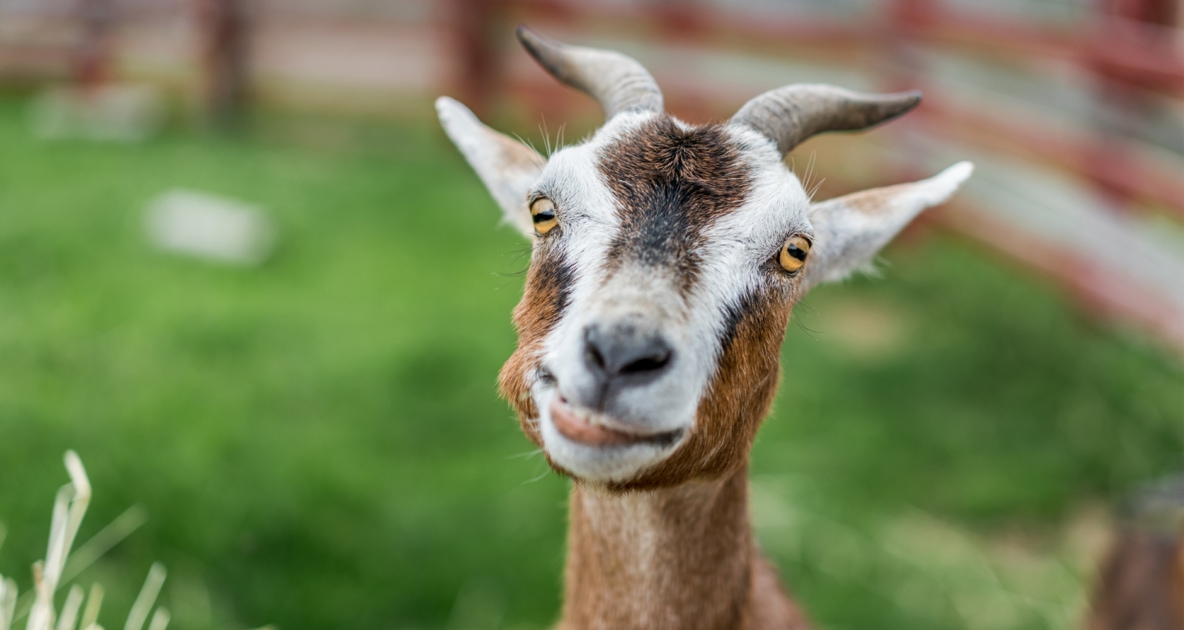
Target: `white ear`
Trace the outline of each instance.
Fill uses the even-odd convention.
[[[853,272],[869,267],[876,253],[923,210],[946,201],[973,172],[973,164],[961,161],[931,178],[917,182],[867,190],[811,205],[811,219],[816,236],[805,268],[804,287],[808,288],[819,283],[841,279]]]
[[[504,212],[504,219],[528,237],[535,233],[526,203],[526,196],[547,161],[535,151],[522,143],[496,131],[481,123],[469,109],[455,100],[447,97],[440,97],[435,104],[444,130],[468,161]]]

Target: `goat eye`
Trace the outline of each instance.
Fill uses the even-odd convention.
[[[535,231],[540,235],[546,234],[552,229],[557,226],[557,221],[555,204],[549,199],[545,198],[540,198],[531,203],[530,210]]]
[[[795,235],[787,240],[780,252],[779,257],[780,265],[787,271],[791,273],[795,273],[801,269],[804,264],[811,247],[810,241],[804,237],[799,235]]]

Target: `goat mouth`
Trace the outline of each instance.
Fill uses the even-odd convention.
[[[666,446],[674,443],[684,433],[683,429],[653,433],[647,433],[639,428],[632,427],[608,416],[571,405],[561,395],[557,395],[550,406],[551,418],[556,430],[567,439],[588,446],[605,447],[644,444]]]

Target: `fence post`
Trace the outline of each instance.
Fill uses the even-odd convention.
[[[500,71],[497,45],[493,43],[490,32],[495,12],[495,0],[452,0],[446,4],[450,12],[449,19],[452,48],[456,65],[454,90],[458,97],[479,116],[486,116],[491,102],[491,92],[495,78]]]
[[[228,129],[240,123],[247,102],[249,42],[250,29],[248,5],[247,0],[198,0],[197,8],[203,69],[203,94],[206,118],[215,128]]]
[[[112,18],[111,0],[79,0],[78,5],[82,27],[82,36],[73,58],[72,77],[75,85],[87,92],[100,85],[108,79],[109,67],[109,56],[108,39]]]

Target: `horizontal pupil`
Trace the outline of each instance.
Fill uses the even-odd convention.
[[[804,261],[807,256],[807,252],[796,246],[791,244],[787,246],[786,250],[789,255],[794,258],[800,261]]]
[[[533,215],[533,219],[534,223],[538,223],[548,221],[554,219],[555,215],[553,211],[542,211]]]

